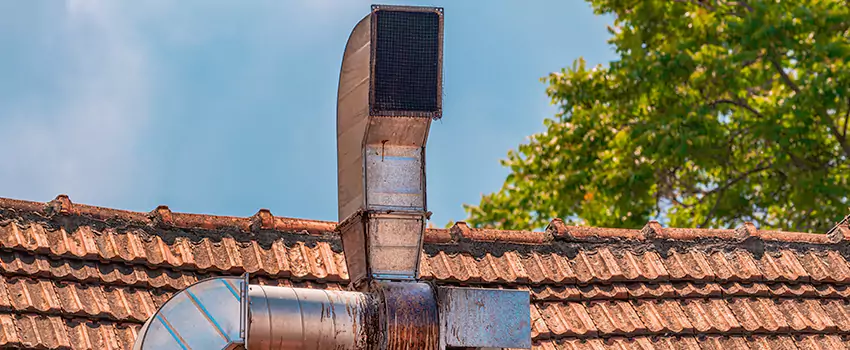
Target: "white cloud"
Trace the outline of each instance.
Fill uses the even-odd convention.
[[[30,52],[48,52],[54,56],[50,61],[60,66],[50,68],[49,81],[38,83],[45,88],[11,100],[11,106],[0,107],[0,147],[7,156],[0,170],[0,196],[47,200],[59,193],[70,193],[72,200],[109,204],[137,190],[139,183],[135,175],[142,164],[135,156],[136,141],[148,123],[148,103],[151,84],[146,51],[131,25],[118,14],[110,1],[82,0],[68,0],[61,11],[56,11],[48,21],[27,21],[38,27],[31,30],[49,33],[57,40],[27,44],[45,46]],[[20,69],[35,69],[31,67],[16,67]]]

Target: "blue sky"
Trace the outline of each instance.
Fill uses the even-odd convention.
[[[260,208],[269,208],[274,215],[336,221],[335,102],[342,49],[352,28],[369,10],[370,1],[339,0],[277,1],[150,0],[146,1],[22,1],[0,0],[0,147],[4,154],[0,168],[0,197],[47,201],[64,192],[75,202],[147,212],[163,203],[175,211],[238,216],[251,216]],[[615,55],[606,42],[611,18],[595,16],[588,4],[581,1],[468,1],[382,2],[445,7],[444,119],[432,125],[427,154],[428,199],[434,225],[464,219],[463,203],[477,203],[482,194],[498,190],[508,172],[498,161],[530,135],[543,130],[542,119],[556,113],[538,79],[583,57],[592,64],[609,62]]]

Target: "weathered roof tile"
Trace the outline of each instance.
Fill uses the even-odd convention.
[[[671,278],[699,281],[713,280],[714,274],[706,257],[702,252],[694,251],[689,251],[685,253],[681,253],[672,248],[667,254],[667,257],[662,261]]]
[[[771,333],[782,332],[788,332],[789,326],[775,304],[772,299],[758,298],[732,298],[728,300],[728,305],[731,310],[744,329],[749,332],[767,332]]]
[[[741,331],[741,325],[727,305],[725,301],[720,299],[685,299],[680,302],[691,323],[696,331],[703,333],[736,333]]]
[[[594,322],[583,304],[575,302],[567,302],[565,303],[547,303],[537,304],[537,308],[549,331],[553,334],[560,336],[592,336],[597,334],[597,329]]]
[[[798,349],[792,337],[786,336],[779,336],[773,335],[767,336],[761,335],[757,335],[745,338],[747,344],[751,350],[796,350]]]
[[[606,349],[815,348],[832,349],[850,336],[850,266],[847,255],[849,241],[823,239],[817,235],[762,231],[745,225],[746,236],[737,230],[666,229],[654,222],[642,231],[570,227],[555,219],[545,233],[481,230],[458,224],[450,230],[430,229],[425,234],[425,253],[421,258],[421,277],[437,283],[525,289],[531,292],[532,333],[536,349]],[[46,205],[0,198],[0,347],[63,349],[130,349],[139,326],[176,291],[207,277],[251,272],[253,283],[334,290],[346,289],[348,274],[333,223],[275,217],[263,210],[249,219],[177,213],[160,207],[150,215],[75,204],[62,197]],[[73,221],[53,219],[54,215],[79,217]],[[476,245],[487,241],[486,250]]]
[[[587,306],[588,313],[599,331],[608,334],[621,334],[625,335],[638,334],[646,333],[646,327],[630,303],[626,301],[590,301]]]
[[[653,333],[666,333],[670,332],[677,333],[689,333],[693,332],[693,326],[688,319],[684,311],[678,302],[671,300],[635,300],[631,302],[647,329]]]

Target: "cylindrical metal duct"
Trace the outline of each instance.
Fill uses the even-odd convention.
[[[273,286],[249,285],[246,277],[220,277],[201,281],[177,293],[163,305],[142,327],[134,344],[133,350],[181,350],[196,349],[235,350],[247,348],[251,350],[316,350],[325,349],[354,350],[367,349],[367,330],[378,328],[376,318],[377,305],[371,302],[369,294],[347,291],[333,291]]]
[[[367,295],[363,293],[344,291],[332,291],[256,285],[250,285],[248,294],[250,302],[248,337],[248,350],[268,350],[291,349],[311,350],[334,349],[344,350],[349,349],[365,349],[367,344],[366,331],[367,319],[372,313]]]

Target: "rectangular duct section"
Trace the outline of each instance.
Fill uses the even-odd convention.
[[[415,280],[418,276],[418,266],[425,226],[428,217],[427,208],[425,168],[425,148],[431,121],[440,117],[442,109],[442,55],[443,11],[439,8],[374,5],[370,14],[357,25],[351,35],[344,54],[340,77],[337,116],[338,154],[339,226],[350,277],[356,286],[373,279],[392,280]]]

